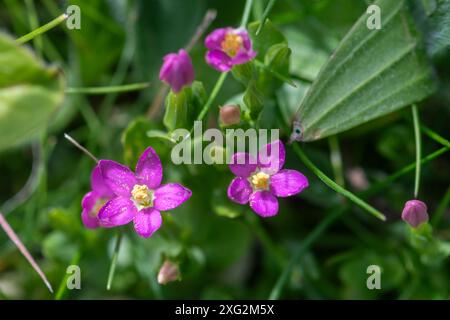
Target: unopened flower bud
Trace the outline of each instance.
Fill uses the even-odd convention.
[[[161,267],[158,274],[157,279],[158,283],[164,285],[168,283],[179,279],[180,275],[179,265],[169,260],[166,260]]]
[[[427,211],[427,207],[425,203],[421,201],[417,200],[411,200],[406,202],[405,206],[402,212],[402,219],[409,224],[414,228],[416,228],[422,224],[428,222],[429,218]]]
[[[240,122],[240,110],[239,106],[235,105],[228,105],[221,107],[219,112],[219,116],[221,124],[228,126],[231,125],[239,124]]]
[[[185,50],[181,49],[178,53],[172,53],[168,54],[163,58],[164,62],[160,70],[159,78],[171,86],[172,90],[176,93],[180,92],[183,87],[191,85],[194,80],[194,71],[191,59],[188,54]]]

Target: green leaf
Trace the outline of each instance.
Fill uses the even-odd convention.
[[[56,69],[47,67],[28,50],[16,44],[14,40],[4,34],[0,34],[0,150],[5,149],[23,143],[32,138],[45,128],[55,111],[62,101],[64,84]]]
[[[435,84],[432,78],[432,71],[422,51],[419,47],[420,41],[405,1],[380,0],[375,3],[380,7],[382,16],[382,28],[371,30],[365,25],[369,15],[365,13],[356,23],[342,41],[321,72],[300,106],[297,116],[302,130],[302,135],[294,138],[305,141],[314,141],[344,131],[423,99],[432,93],[435,89]]]
[[[446,50],[450,45],[450,0],[442,0],[438,2],[437,7],[433,11],[429,7],[425,7],[427,12],[432,11],[432,13],[429,18],[428,23],[428,27],[426,31],[427,35],[427,44],[430,55],[435,56],[440,54]]]
[[[254,50],[258,53],[257,58],[263,60],[264,57],[269,48],[274,45],[279,43],[286,42],[286,38],[284,36],[274,25],[270,20],[267,20],[264,27],[258,35],[255,34],[261,23],[258,21],[250,23],[248,27],[249,32],[252,42]]]

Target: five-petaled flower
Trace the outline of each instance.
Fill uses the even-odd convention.
[[[104,204],[109,200],[115,196],[114,194],[105,183],[101,174],[99,166],[97,164],[92,171],[91,176],[91,186],[92,190],[85,195],[82,200],[82,213],[81,217],[83,223],[86,228],[96,228],[100,226],[98,215],[99,211]]]
[[[160,79],[170,85],[174,93],[178,93],[185,86],[191,85],[195,78],[193,65],[191,59],[188,54],[183,48],[176,53],[170,53],[163,57],[163,64],[160,70],[159,77]]]
[[[177,183],[170,183],[161,185],[163,173],[162,165],[158,156],[152,148],[148,147],[141,156],[137,162],[135,174],[127,167],[111,160],[100,160],[98,165],[105,183],[114,193],[115,197],[106,203],[100,210],[98,216],[101,227],[113,227],[123,225],[133,221],[136,232],[143,237],[149,237],[161,226],[162,222],[160,211],[164,211],[174,209],[190,198],[192,194],[190,190]]]
[[[275,216],[278,212],[278,202],[277,197],[288,197],[299,193],[309,185],[308,180],[303,174],[295,170],[286,169],[282,169],[285,161],[285,151],[283,143],[279,140],[266,145],[260,149],[257,158],[248,153],[235,153],[232,157],[230,165],[230,169],[237,177],[233,179],[228,188],[228,197],[233,201],[240,204],[244,204],[249,203],[254,212],[263,217]]]
[[[235,29],[228,27],[226,28],[220,28],[215,30],[206,37],[205,44],[208,50],[206,54],[206,59],[207,63],[220,72],[227,72],[235,65],[242,64],[247,62],[254,58],[257,54],[252,48],[252,44],[247,31],[243,28]]]

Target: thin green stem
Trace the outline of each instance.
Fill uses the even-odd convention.
[[[270,294],[269,299],[271,300],[275,300],[279,298],[286,283],[290,275],[293,268],[303,253],[307,251],[310,246],[319,238],[326,229],[346,211],[346,207],[341,207],[325,217],[302,242],[301,246],[297,249],[279,277],[275,285]]]
[[[19,44],[23,44],[46,32],[57,26],[61,23],[66,20],[68,16],[66,14],[62,14],[48,23],[40,27],[21,37],[15,41]]]
[[[266,7],[264,11],[263,16],[262,16],[260,24],[256,32],[256,35],[260,35],[259,34],[263,28],[265,23],[272,8],[276,1],[277,0],[269,0],[269,2]]]
[[[61,300],[64,296],[66,292],[67,286],[67,281],[70,274],[66,272],[62,280],[61,281],[56,294],[55,296],[55,300]],[[75,254],[72,259],[70,264],[73,265],[78,265],[79,262],[81,257],[81,247]]]
[[[119,230],[117,234],[116,239],[115,245],[111,261],[107,283],[107,290],[110,290],[114,276],[118,257],[120,249],[122,237],[122,232]]]
[[[315,166],[297,144],[293,145],[294,150],[299,157],[306,166],[321,180],[329,187],[338,193],[342,195],[359,206],[364,209],[369,213],[381,220],[385,222],[386,217],[379,211],[349,191],[339,185],[322,172],[319,168]]]
[[[336,136],[332,136],[327,140],[329,140],[330,152],[330,159],[334,174],[337,185],[338,184],[344,187],[345,183],[343,168],[342,156],[339,144],[338,138]]]
[[[96,87],[91,87],[67,88],[65,92],[69,94],[84,94],[97,95],[113,93],[136,91],[148,88],[150,84],[146,82],[142,83],[138,83],[123,85],[112,86]]]
[[[447,147],[450,147],[450,141],[441,136],[429,128],[425,126],[422,125],[421,128],[422,132],[435,141],[440,144]]]
[[[435,227],[440,223],[448,206],[450,202],[450,186],[449,186],[446,191],[444,196],[440,202],[431,220],[431,224]]]
[[[240,27],[244,27],[247,25],[252,7],[253,5],[253,0],[246,0],[245,6],[244,8],[243,15],[241,21]]]
[[[36,29],[39,27],[39,23],[38,19],[34,2],[34,0],[26,0],[25,2],[27,10],[29,23],[32,30]],[[36,51],[41,58],[42,58],[43,45],[42,39],[39,37],[33,39],[34,46]]]
[[[420,123],[418,109],[416,105],[415,104],[411,106],[412,110],[413,120],[414,126],[414,130],[416,150],[416,163],[415,178],[414,197],[417,198],[418,196],[420,184],[421,168],[421,159],[422,147],[420,129]]]

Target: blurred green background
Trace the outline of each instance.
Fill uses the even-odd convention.
[[[151,82],[150,88],[136,92],[90,96],[78,94],[67,95],[47,130],[31,143],[0,152],[0,207],[9,222],[38,261],[56,290],[63,279],[68,265],[77,263],[81,269],[81,290],[68,290],[59,294],[68,299],[122,298],[266,299],[292,256],[310,237],[313,230],[338,210],[339,217],[309,243],[293,266],[280,297],[300,299],[363,299],[380,298],[405,299],[412,298],[445,299],[449,298],[450,266],[444,256],[423,254],[411,243],[407,226],[399,219],[404,202],[413,198],[414,171],[384,185],[366,199],[388,217],[387,222],[378,221],[344,200],[304,167],[289,147],[285,167],[302,171],[310,179],[310,187],[299,196],[280,200],[280,213],[275,217],[261,220],[246,207],[232,204],[226,197],[226,189],[233,176],[226,166],[175,166],[170,161],[170,144],[145,136],[149,129],[162,129],[162,111],[149,110],[161,85],[158,76],[163,56],[186,45],[208,9],[217,9],[217,17],[208,32],[218,27],[239,25],[245,1],[205,0],[146,0],[35,1],[3,0],[0,4],[0,29],[15,38],[31,31],[34,12],[40,26],[61,14],[69,4],[79,5],[81,12],[81,30],[68,30],[63,24],[28,44],[47,62],[60,68],[70,87],[105,86],[139,82]],[[81,222],[81,199],[89,189],[89,176],[94,163],[62,137],[66,131],[99,158],[114,159],[134,167],[137,157],[149,144],[157,150],[164,164],[164,181],[178,181],[193,190],[193,197],[182,206],[164,215],[164,225],[154,236],[148,239],[140,239],[129,226],[123,226],[124,237],[111,290],[105,290],[116,233],[114,229],[85,230]],[[284,34],[292,51],[289,74],[297,83],[297,89],[283,85],[263,109],[261,127],[282,129],[283,139],[290,134],[277,110],[284,109],[290,114],[294,112],[308,87],[339,42],[368,6],[364,0],[281,0],[276,2],[269,16],[272,24]],[[379,182],[415,160],[415,147],[410,112],[407,108],[339,135],[347,188],[355,193],[370,189]],[[0,299],[50,299],[54,298],[4,233],[0,231]],[[422,167],[421,199],[427,203],[431,218],[439,211],[444,217],[435,228],[435,236],[445,240],[450,239],[449,202],[450,157],[445,153]],[[438,92],[421,104],[421,121],[444,137],[450,138],[450,54],[446,48],[432,58],[439,84]],[[191,51],[197,79],[203,81],[207,92],[211,90],[219,74],[205,63],[203,39]],[[326,174],[333,177],[328,140],[304,144],[305,151]],[[208,123],[214,126],[217,122],[218,107],[245,89],[239,82],[229,77],[212,107]],[[161,287],[155,279],[165,258],[180,262],[181,279]],[[382,290],[368,290],[366,268],[373,263],[382,267]],[[268,1],[254,0],[250,21],[260,18]],[[424,157],[443,146],[424,136],[423,141]],[[12,200],[27,182],[28,189]]]

